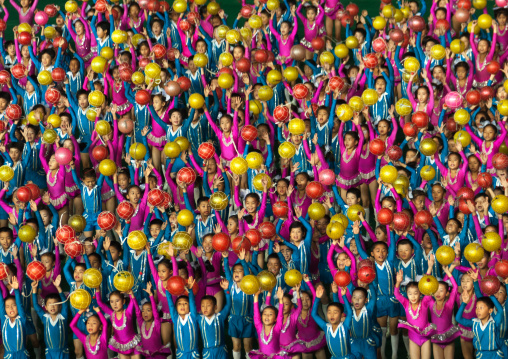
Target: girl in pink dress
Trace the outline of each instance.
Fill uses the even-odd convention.
[[[292,7],[291,11],[294,21],[293,27],[289,22],[283,21],[280,27],[280,34],[273,26],[273,17],[275,16],[275,12],[272,12],[271,17],[269,24],[270,30],[272,34],[276,39],[279,51],[276,59],[278,64],[280,65],[284,64],[289,65],[293,61],[290,57],[291,53],[291,49],[294,44],[294,40],[297,34],[298,30],[298,23],[294,7]],[[267,35],[266,35],[268,40],[268,33]]]
[[[463,314],[467,319],[471,319],[476,318],[476,304],[477,298],[475,294],[473,280],[468,273],[464,273],[461,278],[461,283],[462,293],[467,292],[470,296],[470,302],[467,304]],[[460,338],[462,353],[465,359],[470,359],[474,358],[474,352],[473,341],[474,333],[472,332],[472,328],[463,326],[459,322],[458,326],[460,330]],[[461,304],[461,299],[460,295],[458,295],[454,298],[458,306],[462,305]]]
[[[230,115],[224,115],[219,119],[220,123],[220,129],[213,120],[207,108],[205,106],[205,114],[212,129],[216,134],[220,142],[221,154],[220,158],[222,159],[223,163],[229,164],[232,159],[239,156],[239,152],[236,145],[239,141],[238,124],[238,113],[236,110],[232,118]]]
[[[326,16],[325,24],[326,28],[326,33],[329,37],[333,37],[333,33],[335,29],[335,35],[334,37],[336,41],[340,41],[341,37],[341,21],[337,17],[337,13],[341,10],[343,10],[343,6],[339,0],[324,0],[324,12]]]
[[[91,32],[89,25],[86,20],[80,18],[79,20],[74,23],[74,28],[72,23],[71,18],[68,18],[67,24],[67,28],[71,36],[75,43],[76,49],[76,53],[82,58],[85,63],[85,68],[89,68],[87,67],[90,66],[92,58],[97,54],[93,51],[91,42],[92,37]]]
[[[486,86],[490,77],[490,73],[487,71],[486,66],[493,58],[495,53],[498,30],[497,25],[494,21],[492,24],[494,34],[492,39],[492,43],[485,39],[475,42],[475,27],[478,25],[476,20],[472,21],[470,37],[470,44],[474,55],[475,65],[474,81],[473,83],[474,87],[482,87]]]
[[[147,288],[143,290],[149,294],[150,301],[142,305],[142,310],[140,310],[139,306],[135,299],[133,299],[139,331],[141,335],[141,343],[137,346],[137,351],[143,355],[147,359],[166,359],[171,353],[170,342],[163,346],[161,339],[161,326],[162,322],[157,309],[152,291],[151,292],[152,286],[151,282],[147,282]]]
[[[466,157],[462,149],[461,141],[457,141],[456,144],[457,149],[459,153],[453,152],[448,155],[448,160],[447,167],[441,163],[440,156],[432,156],[436,163],[441,173],[442,178],[445,178],[447,183],[447,187],[449,194],[455,196],[458,190],[463,187],[465,182],[465,178],[468,166],[468,162]]]
[[[481,159],[480,154],[484,154],[488,156],[487,165],[487,170],[491,173],[495,173],[495,170],[492,164],[492,159],[496,153],[498,153],[500,147],[504,142],[507,135],[506,124],[505,120],[498,122],[500,129],[501,134],[499,136],[497,126],[490,124],[483,128],[483,140],[476,135],[470,128],[469,124],[465,126],[466,130],[471,136],[471,138],[479,149],[481,149],[479,153],[476,154],[479,159]]]
[[[410,80],[408,83],[407,88],[408,89],[407,94],[413,108],[413,112],[422,111],[428,114],[426,115],[432,116],[433,111],[434,107],[434,92],[433,87],[428,77],[426,70],[422,70],[422,76],[425,81],[425,86],[420,86],[417,90],[414,96],[411,90],[413,81],[415,75],[411,75]]]
[[[77,324],[85,310],[78,311],[70,324],[70,327],[79,340],[83,343],[87,359],[108,359],[107,335],[108,331],[107,329],[108,325],[107,321],[98,307],[94,307],[94,311],[98,314],[91,315],[87,320],[86,327],[88,331],[88,335],[86,335],[78,328]]]
[[[473,76],[470,76],[470,72],[473,68],[473,63],[465,53],[464,55],[466,58],[467,63],[463,62],[459,62],[455,67],[455,74],[453,73],[452,68],[452,59],[447,56],[447,64],[446,79],[444,83],[447,87],[451,80],[454,85],[455,90],[464,97],[468,91],[472,89],[473,83]]]
[[[65,188],[65,181],[66,173],[65,166],[60,166],[56,160],[54,155],[51,156],[49,162],[46,159],[45,155],[47,146],[43,144],[40,149],[39,156],[40,160],[45,172],[47,173],[47,182],[51,203],[59,213],[59,216],[66,216],[62,218],[62,223],[67,223],[68,213],[68,197]]]
[[[10,1],[11,6],[19,13],[19,24],[26,23],[30,25],[33,25],[34,16],[36,8],[38,4],[38,0],[30,1],[32,0],[20,0],[20,6],[15,1],[11,0]]]
[[[172,194],[173,198],[173,202],[175,206],[179,206],[179,208],[186,208],[185,201],[183,194],[185,191],[188,195],[191,206],[195,206],[194,195],[194,182],[186,186],[185,184],[180,182],[175,178],[171,177],[171,171],[173,166],[176,159],[167,159],[166,166],[166,176],[167,182]]]
[[[128,291],[130,300],[126,310],[124,309],[125,299],[123,294],[118,291],[113,291],[109,296],[111,308],[101,301],[101,294],[98,289],[96,292],[96,297],[98,305],[103,312],[109,315],[113,328],[113,334],[109,341],[108,347],[113,351],[122,355],[125,358],[138,359],[141,357],[135,348],[141,343],[141,338],[139,334],[136,334],[133,321],[134,315],[135,298],[132,290]]]
[[[317,359],[322,359],[326,358],[326,354],[324,348],[326,345],[325,333],[321,330],[312,317],[311,313],[312,313],[313,298],[316,298],[316,293],[313,284],[308,276],[304,276],[304,281],[308,286],[311,293],[304,291],[301,294],[301,299],[302,307],[300,316],[298,317],[297,328],[297,339],[302,341],[305,348],[302,353],[311,354],[315,354]]]
[[[323,21],[324,17],[324,10],[321,6],[317,1],[313,1],[311,7],[310,5],[306,7],[306,16],[304,17],[301,12],[303,5],[303,1],[298,7],[296,13],[298,17],[302,23],[304,28],[304,37],[301,41],[301,43],[307,50],[307,58],[311,59],[314,51],[311,45],[312,40],[323,35],[324,31]]]
[[[410,339],[409,354],[410,357],[418,357],[422,359],[431,359],[431,349],[430,338],[435,332],[435,325],[428,322],[428,311],[433,302],[432,296],[425,296],[421,300],[421,295],[416,282],[410,282],[406,287],[407,294],[408,298],[405,298],[400,291],[400,286],[404,278],[403,270],[401,268],[397,274],[394,295],[404,308],[406,312],[407,322],[399,320],[399,328],[404,328],[409,330],[409,341]]]
[[[117,105],[117,114],[122,115],[126,114],[132,109],[133,105],[129,103],[125,94],[125,84],[120,77],[120,72],[118,67],[114,67],[111,71],[105,71],[106,76],[105,91],[107,94],[109,91],[110,98],[112,98],[112,104]]]
[[[361,182],[362,176],[358,170],[361,157],[361,153],[363,146],[364,139],[363,132],[360,127],[358,115],[357,114],[353,120],[355,132],[349,131],[343,137],[343,130],[346,122],[341,123],[338,136],[340,150],[342,154],[341,172],[338,176],[337,184],[341,189],[341,195],[345,202],[346,199],[346,191]]]

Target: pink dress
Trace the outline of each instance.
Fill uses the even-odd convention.
[[[480,62],[479,55],[476,44],[474,31],[472,31],[470,35],[470,45],[474,55],[475,60],[475,64],[474,85],[476,87],[481,87],[486,86],[490,77],[490,73],[486,70],[486,65],[493,59],[496,48],[497,34],[498,33],[494,32],[493,36],[490,50],[485,59],[481,64]]]
[[[45,150],[45,146],[41,146],[40,150],[39,155],[40,160],[46,174],[47,179],[48,191],[50,195],[50,200],[52,205],[58,210],[66,206],[68,202],[68,197],[67,193],[65,189],[65,179],[66,173],[65,166],[61,166],[57,171],[56,175],[53,175],[49,168],[48,163],[44,155]]]
[[[349,189],[358,186],[362,179],[362,175],[359,171],[359,163],[361,158],[361,154],[363,146],[364,138],[361,128],[355,127],[358,132],[360,140],[357,146],[352,154],[348,154],[344,144],[343,134],[344,122],[342,122],[340,126],[338,137],[340,150],[342,153],[341,170],[338,176],[337,185],[343,189]]]
[[[437,311],[435,300],[430,311],[431,321],[436,327],[436,333],[431,338],[432,343],[438,344],[443,349],[448,345],[454,342],[455,339],[459,337],[461,332],[459,328],[453,324],[452,320],[455,301],[458,291],[458,287],[453,277],[449,278],[452,283],[452,289],[448,299],[444,304],[444,306],[441,311]]]
[[[319,327],[312,317],[311,313],[313,308],[311,306],[307,315],[304,320],[301,316],[298,317],[297,328],[297,339],[302,341],[305,347],[304,353],[313,353],[317,351],[326,346],[326,341],[325,334]],[[307,282],[307,283],[314,299],[316,296],[315,289],[311,282]]]
[[[300,317],[301,311],[302,306],[300,297],[297,301],[297,308],[293,308],[289,316],[283,324],[280,335],[280,343],[281,349],[290,354],[295,354],[303,352],[306,348],[303,342],[297,339],[297,328],[298,318]],[[283,311],[280,308],[279,311]]]
[[[150,296],[150,302],[152,306],[154,319],[150,327],[147,328],[142,316],[138,303],[134,301],[136,316],[141,336],[141,343],[135,349],[147,359],[164,359],[171,354],[171,350],[170,343],[163,345],[161,338],[161,320],[157,311],[155,301],[153,296]]]
[[[324,31],[323,21],[324,17],[324,9],[319,5],[317,6],[318,12],[313,24],[311,25],[308,24],[308,20],[301,13],[301,9],[303,5],[303,1],[298,7],[297,11],[297,15],[303,25],[304,29],[304,38],[300,40],[302,45],[309,50],[314,51],[311,45],[312,40],[323,35]]]
[[[70,327],[74,333],[77,337],[83,344],[87,359],[108,359],[107,336],[107,331],[108,323],[103,314],[99,312],[97,314],[99,317],[103,327],[101,334],[93,348],[90,343],[90,339],[89,335],[85,335],[77,326],[77,323],[80,318],[80,314],[77,313],[70,324]]]

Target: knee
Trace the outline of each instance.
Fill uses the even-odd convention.
[[[240,352],[241,350],[241,346],[240,342],[235,342],[237,341],[233,342],[233,351],[236,352]]]

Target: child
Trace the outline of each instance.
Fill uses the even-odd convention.
[[[23,307],[18,279],[14,276],[12,276],[10,284],[15,293],[15,297],[8,296],[4,299],[0,294],[0,320],[2,327],[2,336],[4,348],[4,358],[18,358],[20,359],[29,358],[28,352],[26,349],[26,316]]]
[[[86,321],[86,330],[89,335],[85,335],[83,331],[77,327],[77,322],[85,312],[85,310],[79,310],[74,317],[70,324],[70,327],[79,341],[84,344],[87,359],[108,359],[107,340],[107,322],[99,307],[94,307],[95,314],[91,315]]]

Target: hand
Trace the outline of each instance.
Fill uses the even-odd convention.
[[[324,291],[324,287],[320,286],[319,285],[316,289],[316,297],[321,299],[323,297]]]
[[[227,290],[229,287],[229,281],[227,279],[223,279],[220,283],[220,285],[223,290]]]
[[[277,292],[277,297],[279,301],[279,303],[283,303],[282,302],[284,296],[284,292],[282,288],[282,287],[279,286]]]
[[[57,289],[60,288],[61,280],[61,275],[58,275],[52,283],[53,283],[53,284]]]
[[[401,270],[400,269],[397,273],[396,278],[396,286],[401,286],[399,285],[403,282],[404,274],[403,276],[403,271]]]
[[[142,289],[150,296],[153,296],[152,289],[152,285],[150,281],[147,284],[146,289]]]
[[[189,293],[191,289],[192,291],[193,285],[194,287],[195,281],[194,279],[191,275],[188,279],[187,286],[187,290]]]
[[[13,289],[18,290],[19,288],[19,283],[16,277],[17,276],[13,276],[12,275],[10,284]]]
[[[474,282],[478,281],[478,272],[474,270],[470,269],[467,273],[471,278]]]
[[[360,233],[360,223],[359,221],[355,221],[353,225],[353,234],[357,235],[358,234]]]
[[[32,292],[37,294],[38,288],[38,283],[40,282],[36,281],[33,281],[31,285],[32,289]]]

